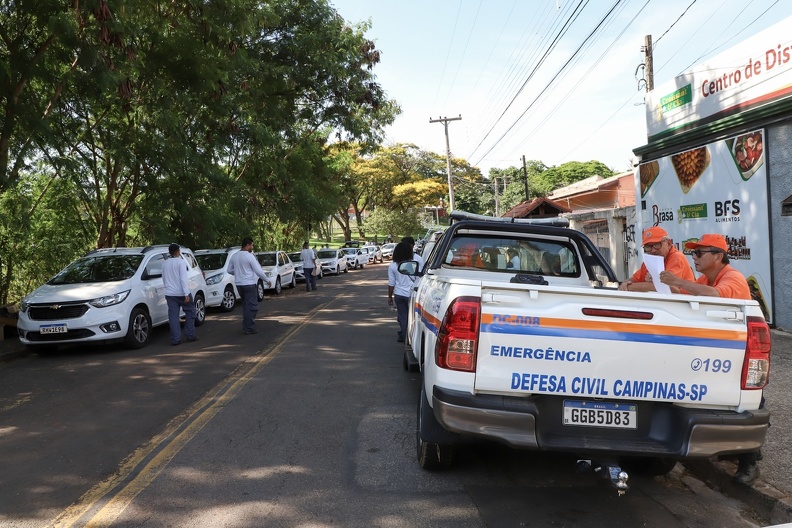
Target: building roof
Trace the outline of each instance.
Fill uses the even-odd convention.
[[[545,197],[540,197],[532,200],[522,202],[516,205],[503,214],[502,217],[523,218],[532,217],[536,218],[555,217],[562,213],[568,213],[572,211],[563,205]]]
[[[556,200],[560,198],[566,198],[577,194],[588,193],[595,191],[606,190],[618,184],[619,180],[626,176],[633,177],[633,173],[628,172],[615,175],[607,178],[597,175],[589,177],[564,187],[555,190],[548,195],[548,198]]]

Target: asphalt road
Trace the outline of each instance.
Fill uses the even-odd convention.
[[[680,467],[667,478],[631,478],[632,489],[622,498],[597,475],[577,475],[572,457],[513,451],[499,445],[479,444],[463,448],[457,468],[447,472],[421,471],[415,460],[415,412],[419,390],[419,375],[402,370],[402,346],[396,343],[395,313],[386,305],[386,263],[336,277],[323,278],[316,292],[306,293],[302,287],[263,301],[259,315],[259,335],[242,336],[239,308],[230,314],[210,313],[197,342],[169,347],[167,328],[159,328],[150,347],[134,352],[118,347],[79,347],[44,356],[33,354],[0,366],[0,527],[78,526],[379,527],[746,527],[763,525],[747,507],[708,488]]]

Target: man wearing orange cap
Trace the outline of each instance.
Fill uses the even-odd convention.
[[[667,269],[660,274],[660,280],[680,292],[695,295],[742,299],[751,300],[750,289],[746,279],[739,271],[729,265],[728,251],[729,247],[724,237],[718,234],[705,234],[696,242],[686,242],[685,247],[691,250],[695,268],[701,275],[694,281],[680,277]]]
[[[744,276],[737,270],[729,265],[728,244],[723,236],[718,234],[705,234],[696,242],[685,242],[685,247],[691,250],[696,270],[701,274],[695,282],[679,277],[667,270],[660,273],[660,280],[680,293],[705,296],[741,299],[748,300],[752,299],[748,283]],[[753,483],[759,475],[759,470],[757,462],[761,457],[761,451],[742,453],[738,455],[738,468],[734,478],[738,482],[749,485]]]
[[[659,227],[651,227],[643,231],[643,249],[646,254],[664,257],[664,268],[678,276],[693,281],[694,276],[686,257],[672,243],[666,231]],[[645,264],[640,267],[631,278],[625,281],[619,286],[619,290],[624,290],[644,292],[656,290]]]

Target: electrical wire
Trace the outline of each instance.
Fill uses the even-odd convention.
[[[481,7],[483,0],[480,0],[467,40],[461,56],[453,79],[444,103],[443,105],[444,107],[447,103],[454,86],[466,54],[469,43],[475,29]]]
[[[462,7],[462,0],[460,0],[457,15],[449,44],[449,48],[445,59],[440,79],[434,101],[433,106],[436,105],[437,99],[439,95],[442,85],[444,77],[445,71],[451,51],[452,46]]]

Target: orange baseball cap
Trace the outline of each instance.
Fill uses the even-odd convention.
[[[668,234],[663,228],[655,226],[648,228],[643,231],[643,240],[642,245],[660,242],[663,238],[667,238]]]
[[[724,236],[717,234],[705,234],[696,242],[686,242],[684,246],[688,249],[696,249],[700,247],[713,247],[721,250],[725,252],[728,252],[729,247]]]

